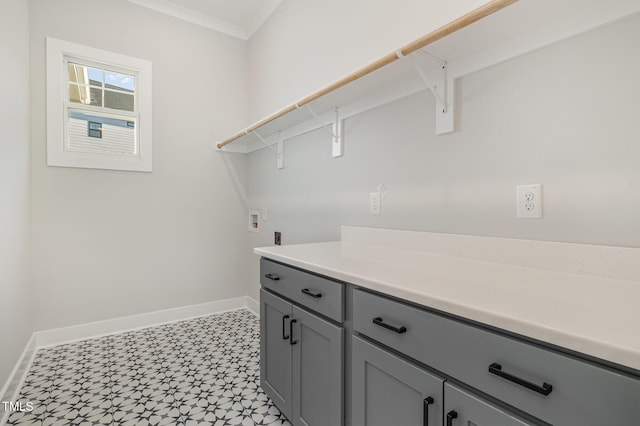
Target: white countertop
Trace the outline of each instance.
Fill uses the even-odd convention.
[[[609,276],[585,274],[581,267],[576,273],[478,259],[456,255],[436,253],[417,248],[415,244],[404,244],[411,249],[401,248],[403,244],[387,244],[383,241],[370,241],[360,238],[345,240],[343,231],[343,241],[255,248],[256,254],[406,300],[616,363],[640,371],[640,280],[613,278]],[[492,244],[497,241],[512,252],[516,245],[519,250],[541,249],[535,242],[487,238]],[[622,250],[627,258],[633,258],[640,250],[575,245],[575,250],[593,249],[617,253]],[[544,245],[561,245],[562,252],[570,253],[574,251],[573,245],[545,242]],[[422,238],[441,237],[446,234],[416,233]],[[468,237],[476,243],[486,237]],[[413,238],[415,234],[401,231]],[[614,273],[608,275],[632,275]]]

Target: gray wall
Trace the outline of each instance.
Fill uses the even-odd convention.
[[[243,201],[235,191],[230,169],[237,173],[239,181],[246,179],[246,157],[231,154],[223,157],[214,152],[214,143],[245,125],[247,112],[246,42],[140,7],[126,1],[74,0],[31,0],[32,181],[33,255],[35,317],[35,330],[42,330],[246,295],[248,278],[241,254],[246,249],[246,219]],[[123,54],[150,60],[153,66],[153,173],[143,173],[46,167],[45,112],[45,35]]]
[[[458,81],[457,132],[442,136],[434,135],[434,103],[431,94],[424,92],[346,120],[345,153],[343,158],[331,159],[329,136],[321,130],[287,141],[285,153],[285,169],[277,170],[273,153],[265,149],[249,154],[249,191],[251,208],[269,208],[269,218],[260,234],[250,235],[251,247],[272,244],[273,230],[283,231],[283,244],[339,239],[339,228],[341,224],[556,241],[640,247],[640,121],[638,117],[640,93],[640,56],[636,47],[640,34],[640,17],[634,17],[462,78]],[[526,220],[515,218],[515,188],[517,184],[543,183],[544,219]],[[368,214],[368,195],[382,182],[387,189],[380,217]],[[250,258],[254,285],[250,295],[257,298],[258,256]]]
[[[0,6],[0,81],[0,160],[0,388],[4,384],[22,352],[33,331],[32,325],[29,274],[29,184],[29,56],[28,3],[21,0],[4,0]],[[4,412],[0,408],[0,418]]]

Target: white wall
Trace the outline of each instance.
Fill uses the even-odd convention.
[[[248,277],[241,253],[246,249],[246,218],[243,200],[235,190],[232,171],[241,185],[246,178],[246,157],[232,154],[222,155],[214,153],[214,143],[244,125],[247,114],[246,42],[157,13],[125,1],[75,0],[31,0],[32,191],[34,297],[36,331],[245,295]],[[45,145],[45,40],[47,36],[150,60],[153,66],[153,173],[143,173],[47,167]]]
[[[345,157],[331,159],[329,136],[321,130],[287,141],[285,152],[285,169],[277,170],[273,153],[265,149],[249,154],[250,207],[269,209],[269,219],[260,234],[252,235],[252,246],[271,245],[273,230],[282,231],[283,244],[339,239],[339,228],[342,224],[543,240],[640,247],[640,125],[638,103],[640,96],[640,55],[636,46],[640,36],[640,15],[462,78],[458,83],[458,131],[441,137],[434,134],[434,103],[431,94],[424,92],[346,120],[345,129]],[[515,188],[516,184],[543,183],[544,218],[540,220],[515,219]],[[368,195],[382,182],[387,188],[380,217],[368,214]],[[257,296],[258,260],[252,256],[254,287],[249,295]]]
[[[29,72],[28,2],[20,0],[5,0],[0,5],[0,82],[0,164],[0,388],[4,385],[33,331],[32,325],[29,274]]]
[[[322,88],[444,25],[488,2],[487,0],[452,1],[432,0],[349,0],[283,0],[279,7],[249,41],[250,119],[254,122]]]

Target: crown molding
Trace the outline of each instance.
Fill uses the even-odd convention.
[[[259,15],[252,19],[250,23],[248,23],[245,29],[247,33],[247,39],[251,38],[255,33],[264,23],[271,15],[275,11],[282,1],[283,0],[271,0],[263,2],[267,6],[262,9]]]

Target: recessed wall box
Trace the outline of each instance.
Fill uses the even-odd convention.
[[[251,232],[259,232],[260,222],[260,213],[258,210],[254,210],[249,212],[249,226],[248,230]]]

